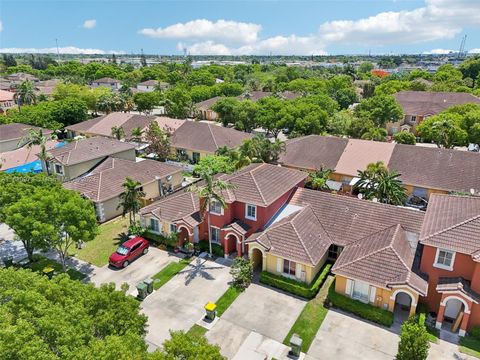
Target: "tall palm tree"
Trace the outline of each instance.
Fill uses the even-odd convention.
[[[15,98],[17,102],[20,111],[21,106],[24,105],[30,105],[35,104],[37,99],[33,82],[29,81],[30,80],[26,80],[16,87]]]
[[[22,137],[17,146],[26,146],[30,148],[35,145],[40,145],[40,151],[37,155],[39,159],[43,162],[48,175],[50,175],[48,166],[47,165],[47,160],[49,156],[48,152],[46,148],[46,145],[49,140],[53,140],[58,137],[53,133],[47,136],[44,135],[42,129],[34,130],[36,129],[29,129],[27,133]]]
[[[117,208],[118,210],[120,207],[123,209],[122,216],[125,216],[128,212],[130,225],[136,225],[136,215],[141,207],[140,198],[145,197],[145,193],[140,189],[141,183],[137,181],[127,177],[122,185],[125,191],[121,193],[120,196],[121,201]]]
[[[115,137],[118,140],[120,140],[125,137],[125,132],[123,128],[124,127],[118,126],[120,127],[115,126],[111,128],[111,135]]]
[[[131,136],[132,140],[136,141],[138,142],[142,140],[143,132],[144,132],[141,127],[136,127],[131,130]]]
[[[270,161],[268,162],[276,162],[279,158],[282,153],[286,151],[286,146],[285,142],[277,138],[274,142],[271,142],[270,148],[270,152],[269,157],[270,155]]]
[[[203,185],[199,186],[195,185],[191,185],[188,190],[188,191],[196,193],[200,199],[200,213],[203,221],[206,212],[207,216],[208,236],[209,246],[209,251],[211,257],[212,255],[212,246],[210,210],[212,202],[218,202],[223,210],[227,206],[224,198],[222,194],[222,191],[233,189],[235,185],[218,179],[214,180],[210,172],[203,172],[201,175]]]

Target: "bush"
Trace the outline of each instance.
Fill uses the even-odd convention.
[[[159,245],[162,245],[167,247],[168,248],[172,248],[177,245],[178,241],[178,234],[176,233],[171,233],[170,235],[166,236],[161,234],[157,234],[148,230],[144,232],[143,237],[144,237],[149,240],[153,241]]]
[[[299,296],[309,299],[315,297],[328,274],[332,265],[333,264],[327,263],[317,275],[313,281],[309,284],[305,283],[279,275],[276,275],[265,271],[261,272],[260,277],[260,282],[280,289],[293,294]]]
[[[389,327],[393,324],[393,313],[383,309],[355,300],[351,298],[338,293],[335,290],[335,282],[333,282],[329,289],[328,298],[332,305],[340,309],[354,314],[360,317],[373,322]]]
[[[234,286],[243,289],[247,288],[250,284],[252,280],[253,276],[253,266],[251,262],[247,260],[242,257],[236,257],[232,265],[230,270],[230,274],[233,280]]]
[[[429,338],[427,330],[423,324],[419,324],[418,320],[413,316],[401,326],[401,332],[400,341],[398,347],[397,360],[424,360],[428,357],[429,342]]]
[[[480,326],[473,326],[470,331],[470,336],[476,339],[476,340],[480,340]]]
[[[402,131],[393,135],[393,138],[396,143],[401,144],[406,144],[415,145],[416,143],[416,139],[415,135],[409,132],[403,131]]]
[[[224,250],[221,245],[213,243],[212,244],[212,252],[214,256],[219,257],[224,257]],[[198,247],[200,251],[201,252],[209,252],[209,245],[208,240],[202,240],[198,242]]]

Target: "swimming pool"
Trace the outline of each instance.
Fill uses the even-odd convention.
[[[6,173],[12,173],[16,172],[21,173],[38,173],[42,172],[42,165],[40,160],[38,160],[28,163],[15,167],[5,170]],[[64,146],[68,142],[60,142],[54,147],[56,148]]]

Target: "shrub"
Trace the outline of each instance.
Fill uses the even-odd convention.
[[[480,340],[480,326],[473,326],[470,331],[470,336],[476,339],[476,340]]]
[[[356,315],[367,320],[389,327],[393,324],[393,314],[386,310],[355,300],[351,298],[338,293],[335,290],[335,282],[333,282],[329,289],[328,298],[332,305],[338,308]]]
[[[243,289],[247,288],[250,284],[252,280],[253,276],[253,266],[251,262],[242,257],[236,257],[232,265],[230,270],[230,274],[233,280],[234,286]]]
[[[396,143],[401,144],[406,144],[415,145],[416,143],[416,139],[415,135],[409,132],[403,131],[402,131],[393,135],[393,138]]]
[[[299,296],[309,299],[315,297],[328,274],[332,265],[328,262],[309,285],[305,283],[279,275],[276,275],[265,271],[261,272],[260,277],[260,282],[280,289],[293,294]]]
[[[419,323],[415,317],[412,317],[402,325],[401,330],[400,341],[398,347],[397,360],[424,360],[428,357],[429,341],[428,333],[425,325]]]
[[[171,233],[170,235],[166,236],[161,234],[157,234],[148,230],[144,232],[143,236],[147,239],[155,242],[159,245],[162,245],[168,247],[166,248],[171,248],[178,244],[178,234],[176,233]]]
[[[214,256],[219,257],[224,257],[224,251],[221,245],[212,243],[212,251]],[[200,251],[201,252],[209,252],[209,245],[208,240],[202,240],[198,242],[198,247]]]

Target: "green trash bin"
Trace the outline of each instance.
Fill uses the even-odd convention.
[[[11,256],[7,256],[3,258],[2,257],[3,264],[4,262],[5,267],[9,267],[13,266],[13,257]]]
[[[147,296],[148,294],[148,288],[146,283],[142,282],[138,284],[137,285],[136,287],[138,292],[137,298],[140,300],[144,300]]]
[[[147,286],[147,290],[148,294],[150,294],[152,293],[154,289],[153,285],[154,281],[152,278],[148,278],[143,281]]]
[[[293,356],[295,357],[299,357],[301,353],[301,349],[303,341],[302,340],[299,336],[298,334],[292,334],[290,341],[290,345],[291,349],[289,353]]]

